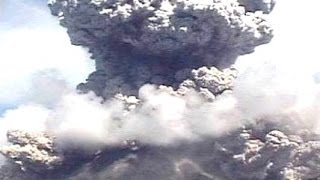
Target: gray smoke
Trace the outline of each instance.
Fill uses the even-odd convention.
[[[113,1],[91,3],[85,2],[54,1],[50,5],[54,15],[58,15],[62,26],[67,27],[72,44],[85,46],[89,48],[92,54],[92,58],[96,60],[96,71],[89,75],[87,82],[81,84],[77,87],[83,91],[93,90],[99,96],[109,98],[118,93],[130,95],[137,95],[140,87],[148,83],[159,85],[167,85],[176,88],[181,82],[187,78],[191,70],[206,66],[215,66],[221,68],[229,67],[239,55],[252,52],[256,46],[269,42],[272,37],[272,29],[262,13],[246,13],[244,8],[239,6],[236,1],[227,2],[219,1],[204,1],[200,3],[196,1],[132,1],[121,1],[117,3]]]
[[[74,92],[66,88],[62,80],[54,80],[44,76],[35,77],[34,83],[40,88],[29,95],[34,103],[22,106],[5,114],[1,121],[2,140],[4,144],[7,130],[18,129],[7,133],[7,138],[10,144],[0,150],[9,160],[2,168],[2,174],[13,179],[62,179],[75,180],[82,179],[135,180],[154,179],[191,180],[214,179],[313,179],[319,177],[319,137],[318,108],[319,88],[314,79],[317,72],[318,65],[314,59],[318,57],[312,43],[318,38],[313,30],[304,31],[307,26],[315,27],[311,18],[316,16],[316,11],[306,5],[294,1],[278,3],[273,12],[268,15],[275,5],[273,1],[240,1],[207,1],[156,1],[115,1],[58,0],[49,2],[52,13],[58,17],[62,26],[67,28],[72,44],[88,47],[96,64],[96,71],[90,74],[86,82],[78,85],[79,92]],[[253,53],[255,47],[269,42],[274,35],[270,24],[274,24],[276,34],[270,44],[261,46]],[[309,14],[296,13],[307,8]],[[46,85],[48,81],[52,85],[49,90]]]

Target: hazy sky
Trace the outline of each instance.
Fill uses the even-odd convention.
[[[79,47],[72,46],[69,41],[68,36],[64,28],[60,27],[57,19],[51,15],[46,5],[46,0],[0,0],[0,47],[1,51],[0,56],[0,112],[9,107],[13,107],[26,101],[29,92],[33,91],[34,87],[32,83],[35,77],[44,76],[49,76],[55,79],[63,79],[67,82],[67,86],[73,87],[78,83],[85,80],[86,76],[93,70],[93,61],[89,59],[87,53]]]

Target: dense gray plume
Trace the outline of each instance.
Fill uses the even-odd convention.
[[[254,52],[255,47],[269,42],[273,36],[273,31],[265,18],[273,9],[276,1],[258,0],[65,0],[51,0],[49,4],[52,14],[58,17],[62,26],[67,28],[72,44],[89,48],[96,65],[96,71],[89,75],[87,82],[79,84],[78,88],[82,94],[64,96],[59,106],[46,122],[46,131],[40,133],[12,130],[7,132],[7,138],[10,145],[3,147],[0,151],[9,160],[1,169],[0,177],[19,180],[23,179],[70,180],[162,180],[259,179],[313,179],[320,176],[319,156],[320,146],[317,136],[313,133],[302,129],[296,131],[266,118],[270,118],[267,113],[260,116],[243,115],[247,107],[238,107],[251,103],[245,101],[235,104],[233,100],[247,93],[238,91],[233,94],[234,82],[237,77],[237,71],[232,65],[238,56]],[[279,118],[288,118],[285,113],[279,112]],[[289,120],[283,120],[284,125]],[[89,92],[94,92],[98,97]]]
[[[220,68],[228,67],[233,64],[238,55],[252,53],[256,46],[269,42],[273,36],[272,29],[261,12],[253,13],[247,12],[235,0],[229,1],[218,0],[210,1],[187,1],[183,0],[175,1],[164,0],[124,1],[84,1],[56,0],[49,3],[53,14],[58,16],[62,26],[67,27],[70,38],[73,44],[88,47],[96,64],[96,71],[89,76],[87,82],[79,85],[79,89],[83,91],[93,90],[98,95],[108,98],[117,93],[123,93],[127,95],[137,95],[138,89],[146,83],[171,86],[175,88],[188,76],[191,70],[206,66],[214,66]],[[249,1],[244,4],[249,5]]]

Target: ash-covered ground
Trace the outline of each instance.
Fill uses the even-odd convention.
[[[0,179],[25,180],[197,180],[238,180],[317,179],[320,175],[320,142],[318,117],[319,103],[319,88],[309,74],[301,70],[294,75],[267,63],[258,63],[253,68],[239,74],[235,61],[261,57],[261,53],[255,56],[255,47],[272,42],[272,38],[276,35],[269,17],[277,6],[274,0],[50,0],[48,4],[52,13],[66,29],[72,44],[88,48],[95,63],[95,71],[90,74],[85,82],[80,83],[77,87],[77,92],[69,91],[58,92],[58,101],[49,108],[36,104],[30,104],[11,111],[2,119],[3,123],[24,116],[29,118],[36,128],[7,128],[6,135],[7,141],[0,150],[6,159],[0,170]],[[49,81],[48,86],[61,86],[53,80]],[[277,55],[272,57],[283,58]]]

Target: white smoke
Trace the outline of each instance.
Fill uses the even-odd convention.
[[[174,96],[164,89],[158,89],[151,85],[145,85],[140,90],[139,96],[141,104],[134,110],[130,112],[125,112],[125,105],[120,101],[115,99],[104,102],[92,93],[84,94],[80,95],[75,93],[66,94],[49,115],[46,122],[47,130],[55,134],[62,144],[77,143],[84,146],[94,146],[118,145],[127,140],[137,140],[141,143],[155,145],[173,145],[181,141],[193,141],[200,140],[207,136],[219,136],[242,125],[239,112],[235,108],[235,103],[234,98],[229,95],[222,97],[211,103],[207,102],[199,96],[194,93],[190,93],[185,97]]]

